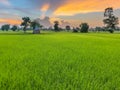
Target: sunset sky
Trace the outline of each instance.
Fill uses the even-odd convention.
[[[113,7],[115,11],[114,12],[116,16],[120,18],[120,0],[0,0],[0,25],[7,23],[9,23],[13,25],[16,24],[20,24],[21,22],[21,18],[25,16],[29,16],[32,19],[40,18],[42,21],[47,20],[43,18],[47,17],[45,16],[49,17],[47,21],[50,21],[51,23],[55,20],[63,21],[62,22],[62,24],[69,24],[72,26],[77,26],[82,22],[87,22],[92,27],[99,26],[103,26],[103,22],[102,21],[104,17],[103,16],[103,12],[105,8],[109,7]]]

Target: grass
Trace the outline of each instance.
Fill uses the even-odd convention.
[[[120,34],[97,33],[79,34],[81,33],[64,33],[66,32],[56,33],[52,32],[44,33],[39,35],[27,34],[23,34],[20,32],[15,33],[11,32],[9,33],[0,33],[0,90],[120,90]]]

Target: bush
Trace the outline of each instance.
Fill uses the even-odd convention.
[[[73,32],[76,33],[78,32],[78,28],[73,28]]]
[[[114,30],[112,29],[107,30],[111,33],[114,33]]]
[[[11,30],[15,31],[19,28],[15,25],[13,25],[11,29]]]

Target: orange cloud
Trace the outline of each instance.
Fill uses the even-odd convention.
[[[45,18],[45,15],[50,6],[49,4],[44,4],[40,10],[42,11],[41,19]]]
[[[56,10],[54,13],[54,15],[74,15],[80,13],[86,13],[91,12],[102,11],[107,7],[112,7],[116,9],[116,8],[120,8],[120,0],[114,1],[116,0],[68,0],[65,4],[61,6],[57,9]]]
[[[9,19],[0,19],[0,23],[5,23],[13,25],[16,25],[14,24],[19,25],[21,22],[21,20]]]
[[[42,6],[41,11],[46,12],[49,8],[49,4],[46,4]]]

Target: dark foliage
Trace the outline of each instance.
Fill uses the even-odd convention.
[[[87,33],[89,28],[89,25],[86,23],[82,23],[80,26],[81,30],[80,28],[80,32],[85,33]]]
[[[106,26],[106,27],[108,30],[109,31],[111,32],[109,33],[113,33],[116,28],[117,27],[115,26],[119,24],[119,20],[117,16],[116,18],[113,13],[113,8],[111,7],[107,8],[106,7],[104,15],[105,19],[103,21]]]
[[[59,31],[59,22],[57,21],[54,22],[55,26],[54,24],[54,29],[56,32]]]
[[[73,32],[76,33],[77,33],[79,29],[77,28],[73,28]]]
[[[3,24],[1,28],[4,32],[4,30],[8,31],[10,28],[10,24],[5,24],[4,26]]]
[[[24,17],[22,18],[23,22],[22,21],[21,26],[24,26],[23,29],[24,32],[26,32],[28,26],[30,25],[31,21],[29,17]]]
[[[19,28],[15,25],[13,25],[11,29],[11,30],[15,31]]]
[[[66,30],[69,32],[71,29],[71,27],[70,26],[66,26]]]

